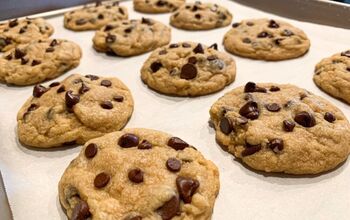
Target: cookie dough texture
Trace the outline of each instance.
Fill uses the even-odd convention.
[[[2,52],[7,51],[15,47],[19,44],[25,44],[30,42],[34,40],[45,39],[52,35],[54,31],[53,27],[42,18],[36,18],[34,19],[27,18],[23,19],[17,19],[11,20],[5,23],[0,23],[0,51]]]
[[[217,167],[210,161],[205,159],[199,151],[184,142],[186,148],[176,149],[168,145],[173,137],[168,134],[158,131],[146,129],[125,129],[125,130],[108,134],[102,137],[91,140],[85,145],[77,158],[73,160],[65,171],[59,183],[59,196],[62,206],[71,220],[75,216],[87,216],[94,220],[101,220],[108,219],[113,220],[136,219],[154,220],[169,219],[178,220],[182,219],[195,220],[201,219],[206,220],[211,219],[214,203],[219,190],[219,175]],[[131,137],[132,146],[122,147],[120,140],[126,135]],[[95,145],[94,157],[88,158],[91,154],[89,145]],[[150,148],[144,149],[140,148],[141,143],[147,142]],[[100,173],[104,173],[104,178],[97,177]],[[83,203],[86,209],[80,209]],[[169,165],[169,159],[174,162]],[[138,170],[136,177],[134,170]],[[178,166],[174,166],[177,162]]]
[[[264,84],[255,84],[250,82],[244,87],[239,87],[221,97],[210,109],[210,116],[216,130],[216,138],[219,143],[227,148],[228,152],[240,159],[251,168],[268,172],[282,172],[292,174],[315,174],[330,170],[334,168],[346,159],[350,152],[350,125],[342,112],[328,101],[305,90],[289,84],[281,85],[268,83]]]
[[[186,2],[184,1],[186,0],[133,0],[134,9],[137,11],[145,13],[164,13],[171,12],[177,9]]]
[[[141,70],[141,77],[144,83],[148,85],[151,88],[161,93],[178,96],[198,96],[213,93],[222,89],[234,81],[236,73],[235,61],[228,54],[217,51],[217,44],[208,47],[199,43],[189,42],[180,42],[156,49],[145,62]]]
[[[54,40],[44,39],[46,40],[33,41],[28,44],[22,44],[4,53],[0,59],[0,81],[4,83],[18,85],[28,85],[42,82],[48,79],[54,78],[79,65],[82,54],[80,47],[76,44],[70,41],[65,40],[53,39]]]
[[[350,104],[350,50],[348,50],[343,52],[335,54],[333,56],[324,59],[317,64],[315,70],[314,81],[321,89],[334,97],[341,99]]]
[[[47,88],[40,85],[35,86],[33,92],[33,96],[29,98],[19,111],[17,117],[18,126],[17,130],[19,140],[25,145],[42,148],[49,148],[73,143],[82,144],[90,139],[104,135],[106,133],[119,130],[124,127],[131,115],[133,110],[133,100],[129,90],[121,81],[113,77],[99,77],[91,75],[82,76],[78,74],[73,74],[60,83],[56,82],[51,84]]]
[[[124,20],[128,19],[128,13],[126,7],[119,6],[118,2],[105,2],[101,3],[96,3],[96,5],[90,5],[83,8],[72,11],[65,13],[64,18],[64,26],[68,29],[76,31],[95,30],[99,29],[103,26],[107,24],[115,21]]]
[[[249,20],[244,20],[239,23],[234,23],[231,29],[225,34],[223,42],[226,50],[237,55],[254,59],[269,60],[284,60],[299,57],[305,54],[310,47],[310,41],[303,31],[285,22],[277,20],[261,19],[247,19]]]
[[[182,29],[189,30],[205,30],[217,28],[227,26],[232,22],[232,14],[225,8],[216,4],[208,3],[202,3],[198,1],[194,3],[188,3],[182,6],[171,16],[170,20],[170,24],[175,27]]]
[[[140,20],[134,20],[115,22],[109,24],[103,27],[101,30],[97,31],[93,39],[93,45],[96,50],[100,52],[104,52],[113,53],[119,56],[131,56],[141,54],[155,49],[158,47],[165,45],[169,43],[171,38],[171,32],[170,28],[163,24],[159,22],[152,19],[143,18]]]

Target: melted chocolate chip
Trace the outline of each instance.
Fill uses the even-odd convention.
[[[272,20],[270,20],[269,23],[268,27],[271,28],[279,28],[280,27],[278,23],[276,21]]]
[[[57,93],[61,93],[65,91],[65,87],[63,84],[57,91]]]
[[[167,145],[171,147],[176,150],[182,150],[186,148],[187,147],[189,147],[189,144],[188,144],[184,141],[181,139],[177,137],[171,137],[168,141]]]
[[[100,84],[102,86],[106,87],[110,87],[112,85],[111,81],[107,80],[102,80]]]
[[[220,128],[221,132],[222,132],[227,135],[231,133],[233,130],[233,128],[231,123],[229,119],[225,117],[222,117],[220,121]]]
[[[65,99],[66,105],[68,108],[71,108],[78,103],[79,103],[80,99],[80,96],[78,95],[73,94],[73,92],[71,91],[67,91],[65,95]]]
[[[218,45],[216,43],[212,44],[209,48],[213,48],[214,50],[218,50]]]
[[[169,48],[178,48],[180,46],[177,44],[171,44],[170,43]]]
[[[49,87],[55,87],[61,84],[58,82],[54,82],[50,84]]]
[[[195,64],[197,63],[197,58],[193,56],[188,58],[188,63]]]
[[[273,139],[267,144],[270,149],[276,153],[277,153],[283,150],[284,146],[284,143],[282,139],[276,138],[277,139]]]
[[[237,28],[240,24],[241,23],[233,23],[232,26],[233,28]]]
[[[250,145],[248,142],[245,147],[247,147],[242,151],[241,156],[244,157],[254,154],[259,151],[261,150],[261,146],[260,144],[256,145]]]
[[[174,196],[171,198],[160,207],[156,210],[157,214],[161,216],[162,220],[171,220],[174,216],[178,215],[177,214],[180,210],[180,201],[178,197],[179,196]]]
[[[192,46],[190,44],[185,42],[186,43],[182,43],[182,47],[186,48],[190,48]]]
[[[280,108],[279,104],[275,103],[269,103],[271,104],[266,104],[265,106],[268,111],[272,112],[276,112],[280,111],[281,107]]]
[[[105,39],[105,42],[108,43],[114,43],[116,40],[116,36],[108,33],[108,34]]]
[[[91,214],[89,210],[89,208],[88,204],[84,201],[80,200],[75,206],[72,212],[71,220],[84,220],[89,218]]]
[[[34,66],[41,64],[41,61],[39,60],[33,60],[31,65]]]
[[[47,88],[41,85],[35,85],[33,89],[33,96],[37,98],[41,97],[44,93],[45,93],[49,90]]]
[[[324,119],[329,122],[331,123],[335,121],[336,119],[335,115],[334,114],[330,112],[326,112],[324,116]]]
[[[105,187],[108,183],[110,179],[110,176],[107,174],[103,172],[101,173],[100,173],[95,177],[94,182],[94,186],[97,188],[101,188]]]
[[[119,138],[118,144],[120,147],[125,148],[129,148],[138,146],[139,142],[139,138],[136,135],[128,133],[123,135]]]
[[[181,167],[181,162],[175,158],[169,158],[166,162],[166,166],[168,170],[172,172],[176,172],[180,171]]]
[[[153,62],[150,67],[153,73],[157,72],[159,69],[163,67],[162,63],[161,63],[157,61],[155,62]]]
[[[244,90],[245,93],[249,93],[258,92],[265,93],[268,91],[265,88],[259,87],[253,82],[249,82],[245,85]]]
[[[23,58],[21,58],[21,65],[24,65],[28,63],[29,61],[29,59]]]
[[[147,140],[143,140],[138,146],[138,150],[139,149],[143,150],[150,149],[152,148],[152,144],[148,141]]]
[[[204,54],[204,51],[203,46],[199,43],[193,50],[193,52],[197,54],[197,53]]]
[[[181,79],[185,79],[187,80],[195,78],[197,75],[197,69],[193,64],[187,63],[189,64],[185,64],[181,69],[180,77]]]
[[[98,149],[96,144],[92,143],[88,145],[85,150],[85,156],[90,159],[94,157],[97,153]]]
[[[176,178],[176,183],[177,187],[180,197],[184,202],[185,203],[191,203],[192,199],[192,195],[193,196],[200,185],[199,181],[188,177],[184,177],[180,176]]]
[[[14,56],[15,54],[15,59],[20,59],[24,57],[25,55],[26,57],[26,53],[17,48],[15,50]]]
[[[80,88],[79,89],[79,94],[83,94],[89,91],[91,89],[84,84],[86,83],[82,83]]]
[[[259,116],[259,111],[257,102],[252,101],[248,101],[244,106],[243,105],[239,111],[239,113],[240,115],[252,120],[254,120],[258,118]]]
[[[271,86],[270,89],[271,92],[275,92],[280,91],[280,88],[276,86]]]
[[[296,122],[304,127],[312,127],[316,125],[316,121],[313,115],[305,111],[303,111],[298,113],[297,113],[294,118],[294,119]]]
[[[288,132],[292,132],[294,130],[295,124],[293,121],[289,120],[284,120],[283,123],[283,129]]]
[[[102,101],[104,102],[100,103],[100,106],[104,109],[105,109],[109,110],[113,108],[113,104],[109,101]]]
[[[128,176],[129,180],[135,183],[140,183],[144,181],[143,175],[143,171],[138,168],[134,169],[133,169],[129,171]]]
[[[267,32],[264,31],[260,33],[256,36],[259,38],[263,38],[270,37],[272,36]]]
[[[87,20],[83,18],[79,19],[78,18],[75,22],[76,25],[83,25],[87,23]]]

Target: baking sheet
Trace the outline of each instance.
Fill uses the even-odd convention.
[[[117,76],[131,89],[135,102],[135,111],[127,127],[143,127],[161,130],[180,137],[195,146],[209,159],[215,162],[220,171],[221,189],[215,205],[213,220],[250,219],[331,219],[344,220],[350,218],[350,169],[349,160],[333,171],[319,176],[306,176],[296,177],[277,174],[270,174],[255,172],[246,168],[218,146],[215,140],[215,133],[208,125],[210,106],[226,92],[249,81],[262,82],[292,83],[328,99],[338,107],[350,118],[350,107],[324,93],[315,86],[312,80],[314,66],[320,59],[349,48],[350,31],[349,30],[284,19],[305,31],[311,40],[311,49],[304,57],[288,61],[270,62],[252,60],[233,56],[237,64],[237,77],[235,82],[222,91],[214,94],[196,98],[167,97],[150,90],[141,82],[139,70],[150,53],[130,58],[110,57],[94,51],[92,44],[93,31],[83,32],[74,32],[64,29],[62,15],[47,19],[55,28],[54,38],[66,38],[79,44],[83,51],[83,57],[78,67],[56,79],[44,84],[48,85],[52,81],[61,80],[73,73]],[[14,217],[17,220],[66,219],[58,201],[57,186],[59,179],[71,160],[77,156],[81,146],[71,148],[67,147],[48,150],[40,150],[24,147],[18,142],[16,134],[16,113],[32,92],[32,86],[24,87],[11,87],[0,84],[0,135],[0,168],[3,175]],[[208,45],[216,42],[222,51],[222,37],[231,27],[226,27],[215,30],[190,32],[172,28],[172,42],[187,40],[196,40]],[[229,8],[234,15],[234,22],[247,18],[262,17],[281,18],[226,0],[217,0],[216,2]],[[121,3],[129,8],[130,18],[151,17],[168,24],[169,14],[155,15],[147,15],[133,12],[131,2]]]

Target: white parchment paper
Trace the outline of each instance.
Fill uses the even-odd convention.
[[[220,171],[221,189],[217,199],[213,216],[213,220],[250,219],[322,219],[343,220],[350,219],[350,166],[348,161],[334,171],[322,175],[295,177],[254,172],[244,167],[216,144],[214,131],[208,126],[209,108],[217,99],[230,90],[249,81],[262,82],[291,83],[307,89],[330,100],[350,118],[350,106],[329,96],[317,88],[312,80],[314,66],[320,59],[350,48],[350,30],[341,29],[284,19],[305,31],[311,40],[311,50],[303,57],[288,61],[268,62],[246,59],[234,56],[238,69],[236,81],[224,90],[215,94],[196,98],[182,98],[165,96],[150,90],[141,82],[139,70],[150,53],[130,58],[109,57],[104,54],[95,52],[92,46],[93,31],[81,32],[73,32],[63,28],[63,15],[58,15],[47,19],[55,28],[54,38],[65,38],[74,41],[80,45],[83,51],[83,57],[79,67],[50,82],[63,79],[73,73],[117,76],[131,89],[135,102],[135,111],[127,127],[143,127],[161,130],[180,137],[197,147],[208,158],[215,162]],[[0,164],[15,220],[47,220],[66,219],[58,201],[57,186],[59,179],[71,160],[77,156],[81,147],[46,150],[29,149],[18,142],[16,134],[16,115],[19,109],[32,92],[32,86],[22,87],[11,87],[0,84]],[[172,28],[172,42],[188,40],[197,41],[207,44],[218,43],[220,51],[223,36],[230,26],[215,30],[190,32]],[[216,2],[229,8],[234,15],[234,21],[249,18],[261,17],[280,18],[227,0],[217,0]],[[169,14],[155,15],[144,15],[133,11],[131,2],[121,3],[127,5],[131,18],[151,17],[167,24],[169,20]]]

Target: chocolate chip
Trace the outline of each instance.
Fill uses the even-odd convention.
[[[71,108],[78,103],[79,103],[80,99],[80,96],[78,95],[74,95],[72,91],[67,91],[65,95],[65,99],[66,105],[68,108]]]
[[[152,25],[152,23],[150,19],[146,18],[143,18],[142,16],[141,23],[143,24]]]
[[[46,51],[47,53],[54,52],[54,48],[52,47],[50,47],[46,49]]]
[[[110,176],[107,174],[103,172],[101,173],[100,173],[95,177],[94,182],[94,186],[97,188],[102,188],[106,186],[110,180]]]
[[[218,50],[218,45],[216,43],[212,44],[209,48],[213,48],[214,50]]]
[[[276,86],[271,86],[270,89],[271,93],[272,92],[280,91],[280,88]]]
[[[113,30],[111,29],[114,29],[114,26],[110,25],[106,25],[104,29],[105,33],[107,31]]]
[[[233,28],[237,28],[240,24],[241,23],[233,23],[232,26]]]
[[[98,149],[96,144],[92,143],[88,145],[85,150],[85,156],[88,158],[93,158],[97,153]]]
[[[260,144],[256,145],[251,145],[248,143],[246,143],[245,149],[242,151],[241,156],[244,157],[254,154],[259,151],[261,150],[261,146]]]
[[[295,34],[291,31],[286,29],[284,30],[283,31],[281,35],[284,36],[291,36]]]
[[[172,197],[160,207],[156,210],[156,213],[161,216],[162,220],[171,220],[174,216],[178,215],[177,214],[180,210],[180,201],[178,197],[179,196],[174,196]]]
[[[316,125],[316,121],[313,115],[305,111],[303,111],[298,113],[297,113],[294,118],[294,119],[296,122],[304,127],[312,127]]]
[[[170,43],[169,48],[178,48],[180,46],[177,44],[171,44]]]
[[[10,54],[6,56],[5,59],[10,60],[12,59],[12,55]]]
[[[83,83],[82,79],[81,78],[77,78],[73,80],[73,84]]]
[[[231,123],[229,119],[225,117],[222,117],[220,121],[220,128],[221,132],[227,135],[231,133],[233,130],[232,124]]]
[[[257,103],[253,101],[249,101],[244,106],[243,105],[239,111],[239,113],[240,115],[252,120],[254,120],[258,118],[259,116],[259,112],[258,105]]]
[[[119,13],[121,13],[123,16],[125,14],[124,10],[121,8],[118,9]]]
[[[37,98],[41,97],[44,93],[45,93],[49,90],[47,88],[41,85],[35,85],[33,89],[33,96]]]
[[[29,59],[23,58],[21,58],[21,65],[24,65],[28,63],[29,61]]]
[[[129,148],[133,147],[138,146],[139,142],[139,138],[135,135],[133,134],[127,133],[123,135],[119,138],[118,145],[123,148]]]
[[[264,31],[260,33],[256,36],[259,38],[264,38],[272,36],[267,32]]]
[[[186,48],[190,48],[192,46],[190,44],[185,42],[186,43],[182,43],[182,47]]]
[[[192,9],[193,13],[194,12],[198,10],[198,8],[195,4]]]
[[[163,55],[168,53],[167,52],[164,48],[164,50],[159,51],[159,55]]]
[[[26,32],[26,29],[22,27],[21,29],[20,27],[19,34],[22,34]]]
[[[255,24],[252,22],[247,22],[246,25],[249,26],[253,26]]]
[[[212,61],[218,59],[218,57],[214,55],[211,55],[207,57],[207,59],[208,61]]]
[[[18,25],[18,21],[19,20],[15,19],[9,22],[9,26],[10,28],[14,27]]]
[[[157,72],[159,69],[163,67],[162,63],[161,63],[157,61],[155,62],[153,62],[150,67],[153,73]]]
[[[104,17],[103,14],[98,14],[98,17],[97,18],[101,20],[105,18]]]
[[[61,93],[65,91],[65,87],[63,84],[57,91],[57,93]]]
[[[96,80],[100,79],[99,78],[98,76],[94,75],[85,75],[85,77],[90,79],[91,81]]]
[[[282,38],[278,38],[274,40],[275,44],[277,45],[281,45],[281,41],[285,39]]]
[[[181,162],[175,158],[169,158],[166,162],[166,167],[167,167],[169,171],[173,172],[177,172],[180,171],[181,167]]]
[[[75,206],[72,212],[71,220],[84,220],[89,218],[91,214],[89,210],[89,208],[88,204],[84,201],[80,200]]]
[[[342,51],[341,56],[345,56],[350,58],[350,50],[348,50],[343,52]]]
[[[132,27],[130,27],[126,29],[123,31],[126,33],[131,33],[132,31]]]
[[[102,101],[104,102],[100,103],[100,106],[104,109],[108,109],[109,110],[113,108],[113,104],[109,101]]]
[[[278,23],[274,20],[270,20],[269,23],[268,27],[271,28],[279,28],[280,27]]]
[[[54,82],[50,84],[49,87],[55,87],[61,84],[58,82]]]
[[[295,124],[293,121],[289,120],[284,120],[283,123],[283,129],[288,132],[292,132],[294,130]]]
[[[272,112],[276,112],[280,111],[281,107],[280,108],[279,104],[275,103],[268,103],[270,104],[266,104],[265,106],[267,110]]]
[[[77,25],[83,25],[87,23],[87,20],[83,18],[76,20],[75,23]]]
[[[110,87],[112,84],[110,80],[102,80],[100,84],[102,86],[106,87]]]
[[[258,92],[265,93],[268,91],[265,88],[259,87],[253,82],[249,82],[245,85],[244,90],[244,92],[247,93]]]
[[[242,42],[247,44],[251,43],[251,40],[248,38],[244,38],[243,37]]]
[[[197,58],[193,56],[191,57],[189,57],[188,62],[188,63],[195,64],[197,63]]]
[[[130,218],[127,218],[127,220],[142,220],[142,216],[141,216],[137,215],[139,216],[134,216]],[[126,220],[126,219],[125,218],[125,220]]]
[[[185,203],[191,203],[192,199],[192,197],[200,185],[199,181],[188,177],[184,177],[180,176],[176,178],[176,183],[177,187],[180,197],[184,202]]]
[[[108,33],[108,35],[106,37],[105,42],[108,43],[114,43],[116,40],[116,36]]]
[[[335,115],[334,114],[330,112],[326,112],[324,116],[324,119],[329,122],[331,123],[335,121],[336,119]]]
[[[113,97],[113,100],[117,102],[123,102],[124,98],[125,97],[117,95]]]
[[[197,53],[204,54],[204,51],[203,46],[199,43],[193,50],[193,52],[197,54]]]
[[[187,147],[189,147],[189,144],[188,144],[184,141],[181,139],[177,137],[171,137],[168,141],[167,145],[171,147],[176,150],[182,150],[186,148]]]
[[[53,47],[57,45],[58,45],[58,43],[56,39],[53,39],[50,44],[51,47]]]
[[[198,13],[196,14],[195,15],[196,20],[197,19],[201,19],[201,15]]]
[[[147,149],[151,149],[152,148],[152,144],[148,141],[147,140],[143,140],[138,146],[138,149],[144,150]]]
[[[17,48],[15,50],[14,56],[15,54],[15,59],[19,59],[24,57],[25,55],[26,57],[26,53]]]
[[[193,64],[187,63],[189,64],[185,64],[181,69],[180,77],[181,79],[185,79],[187,80],[195,78],[197,75],[197,69]]]
[[[349,72],[350,72],[350,66],[345,69]]]
[[[91,89],[84,84],[86,83],[82,83],[81,87],[79,89],[79,94],[83,94],[89,91]]]
[[[276,138],[277,139],[272,139],[267,145],[270,149],[276,153],[277,153],[283,150],[284,147],[284,143],[282,139]]]
[[[162,0],[158,0],[160,1],[156,2],[156,5],[160,7],[164,6],[168,3]]]
[[[27,111],[33,111],[37,109],[38,108],[40,107],[38,105],[33,103],[34,104],[32,104],[28,107]]]
[[[139,183],[143,182],[144,178],[143,177],[143,171],[138,168],[134,169],[133,169],[129,171],[128,176],[129,180],[135,183]]]
[[[33,60],[31,65],[34,66],[41,64],[41,61],[39,60],[34,60],[36,59]]]

